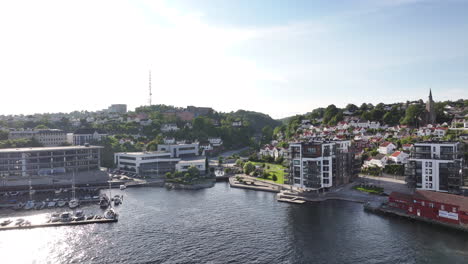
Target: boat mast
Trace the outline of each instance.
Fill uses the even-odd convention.
[[[73,169],[73,173],[72,188],[72,199],[75,200],[76,200],[75,185],[75,172]]]

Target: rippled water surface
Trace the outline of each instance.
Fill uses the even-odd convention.
[[[227,183],[217,183],[214,188],[197,191],[169,191],[163,188],[133,188],[124,191],[124,204],[118,208],[121,217],[118,223],[8,231],[0,231],[0,263],[289,263],[468,263],[468,234],[390,217],[383,217],[363,212],[362,205],[348,202],[328,202],[312,205],[294,205],[275,202],[275,194],[230,188]],[[0,217],[27,217],[39,222],[49,211],[14,213],[2,211]],[[85,211],[101,212],[96,205],[81,208]]]

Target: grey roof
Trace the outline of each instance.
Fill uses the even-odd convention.
[[[93,149],[104,148],[101,146],[59,146],[55,147],[40,147],[20,148],[10,148],[0,149],[0,153],[13,152],[33,152],[48,151],[67,150],[86,149]]]

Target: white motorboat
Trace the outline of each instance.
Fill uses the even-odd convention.
[[[27,201],[24,207],[25,210],[29,210],[34,208],[35,204],[34,201]]]
[[[67,203],[67,202],[63,200],[59,200],[57,203],[58,208],[59,207],[62,207],[66,205]]]
[[[50,222],[52,222],[52,223],[60,221],[60,214],[57,212],[55,212],[51,214],[50,217]]]
[[[52,201],[48,203],[47,206],[48,208],[52,208],[56,206],[56,202]]]
[[[60,214],[60,221],[63,222],[70,222],[72,219],[72,214],[68,212],[62,212],[64,213]]]
[[[54,191],[56,195],[57,194],[60,194],[62,191],[62,189],[59,189]]]
[[[115,212],[113,208],[110,208],[106,210],[104,214],[104,218],[107,219],[116,219],[118,218],[118,214]]]
[[[79,206],[79,202],[78,199],[73,199],[68,202],[69,208],[73,209],[78,207]]]
[[[120,185],[120,190],[122,190],[126,189],[126,186],[124,185]]]
[[[85,220],[85,216],[83,212],[84,211],[78,210],[75,212],[75,216],[73,217],[73,221],[81,221]]]

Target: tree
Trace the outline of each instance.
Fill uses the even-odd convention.
[[[403,124],[413,126],[415,127],[419,125],[419,122],[422,114],[424,110],[423,106],[420,104],[413,104],[415,105],[410,105],[406,110],[405,116],[401,122]]]
[[[273,137],[273,129],[269,126],[264,126],[262,130],[262,142],[263,144],[271,142],[271,141]]]
[[[49,129],[49,127],[45,126],[47,125],[41,124],[37,126],[36,125],[35,129]]]
[[[248,162],[244,164],[244,173],[248,175],[255,170],[255,166],[252,162]]]
[[[339,110],[338,109],[335,105],[331,104],[326,108],[323,119],[323,123],[327,123],[326,124],[330,122],[334,116],[338,114]]]
[[[350,112],[355,112],[359,109],[356,105],[352,104],[348,104],[345,109]]]
[[[274,174],[272,177],[272,179],[274,182],[278,181],[278,177]]]
[[[268,179],[268,178],[270,175],[267,171],[263,171],[262,178],[267,179]]]
[[[10,134],[6,131],[0,130],[0,140],[7,140],[9,135]]]
[[[187,173],[190,175],[191,179],[195,179],[199,177],[200,176],[200,172],[196,167],[192,166],[191,166],[187,169]]]

